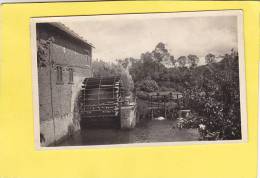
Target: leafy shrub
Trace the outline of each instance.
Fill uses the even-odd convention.
[[[140,88],[142,91],[149,92],[154,92],[159,90],[159,87],[156,81],[154,80],[147,79],[143,81],[142,82]]]
[[[148,100],[149,98],[149,97],[148,93],[147,93],[143,91],[137,91],[136,94],[137,97],[144,100]]]
[[[206,118],[208,118],[204,121],[207,127],[209,132],[221,132],[220,137],[223,139],[241,139],[241,125],[240,110],[239,87],[238,57],[237,55],[226,55],[222,62],[224,70],[218,71],[213,71],[206,73],[202,79],[203,81],[201,86],[187,89],[187,87],[184,91],[184,98],[187,100],[186,105]]]

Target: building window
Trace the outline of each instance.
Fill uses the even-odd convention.
[[[73,84],[73,69],[71,68],[68,69],[69,73],[69,84]]]
[[[61,66],[57,66],[56,68],[57,72],[57,84],[63,84],[63,70]]]
[[[89,65],[89,56],[87,54],[86,58],[87,62],[87,65]]]
[[[90,65],[91,64],[91,60],[90,53],[89,51],[86,51],[86,55],[87,65]]]

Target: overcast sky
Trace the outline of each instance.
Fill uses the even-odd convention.
[[[177,58],[182,55],[194,54],[200,57],[202,57],[209,53],[212,53],[217,55],[227,53],[233,48],[237,49],[237,20],[236,16],[219,16],[197,17],[181,17],[165,16],[158,14],[151,17],[148,15],[139,15],[138,18],[131,15],[97,16],[89,17],[84,20],[69,22],[62,22],[68,27],[88,41],[92,43],[95,47],[93,54],[93,59],[111,60],[122,59],[128,57],[140,58],[141,53],[152,51],[159,42],[165,43],[171,54]]]

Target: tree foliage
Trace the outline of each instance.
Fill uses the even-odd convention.
[[[215,59],[215,55],[210,53],[206,55],[205,58],[205,63],[207,64],[216,62]]]
[[[189,54],[187,58],[188,60],[188,64],[191,65],[189,66],[193,68],[197,66],[199,61],[199,58],[195,55],[190,54],[190,56]]]
[[[165,60],[166,57],[168,61],[168,58],[170,61],[173,56],[171,56],[167,48],[166,49],[166,45],[163,43],[161,42],[157,44],[155,48],[152,52],[151,54],[156,61],[160,62],[164,60]]]
[[[156,81],[154,80],[152,80],[148,78],[148,79],[143,80],[140,85],[140,89],[143,91],[148,92],[154,92],[159,90],[159,87]]]
[[[141,55],[139,59],[129,58],[122,60],[118,60],[118,64],[105,64],[101,61],[97,64],[93,63],[95,76],[106,76],[119,74],[127,78],[128,74],[122,74],[122,69],[129,71],[129,73],[133,80],[128,83],[134,83],[136,94],[139,99],[146,100],[149,98],[148,92],[166,91],[169,90],[183,93],[183,107],[192,109],[196,113],[203,118],[203,123],[206,125],[209,132],[220,132],[220,139],[241,139],[241,131],[239,77],[239,70],[238,53],[233,49],[230,54],[223,55],[223,59],[217,63],[215,55],[210,53],[205,56],[206,65],[198,66],[199,58],[194,53],[187,56],[180,56],[176,61],[173,55],[169,53],[164,43],[159,43],[152,52],[146,52]],[[172,67],[168,68],[162,64],[166,59],[172,62]]]
[[[125,90],[125,94],[128,95],[129,95],[132,90],[133,92],[134,87],[134,83],[132,79],[132,77],[129,73],[128,69],[127,69],[122,65],[119,63],[110,63],[100,60],[96,60],[98,61],[93,61],[92,65],[93,71],[93,76],[96,77],[105,77],[116,76],[120,76],[122,83],[123,87]]]
[[[217,70],[208,70],[204,72],[203,77],[199,80],[202,80],[201,85],[190,88],[185,88],[184,94],[186,101],[186,105],[194,110],[207,119],[204,120],[204,122],[210,132],[219,132],[222,139],[241,139],[241,127],[240,108],[239,85],[238,57],[239,55],[233,54],[226,54],[223,60],[220,62]]]
[[[187,63],[187,57],[185,56],[180,56],[177,61],[180,67],[185,67]]]
[[[110,63],[100,60],[96,60],[98,61],[94,61],[92,62],[93,76],[96,77],[105,77],[116,76],[120,76],[123,70],[123,67],[120,65],[114,63]]]

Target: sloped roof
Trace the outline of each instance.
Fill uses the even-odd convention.
[[[75,38],[89,45],[94,48],[94,45],[89,42],[75,32],[68,27],[62,23],[58,22],[51,22],[53,23],[48,23],[53,26],[54,26],[59,29],[65,32],[74,38]]]

